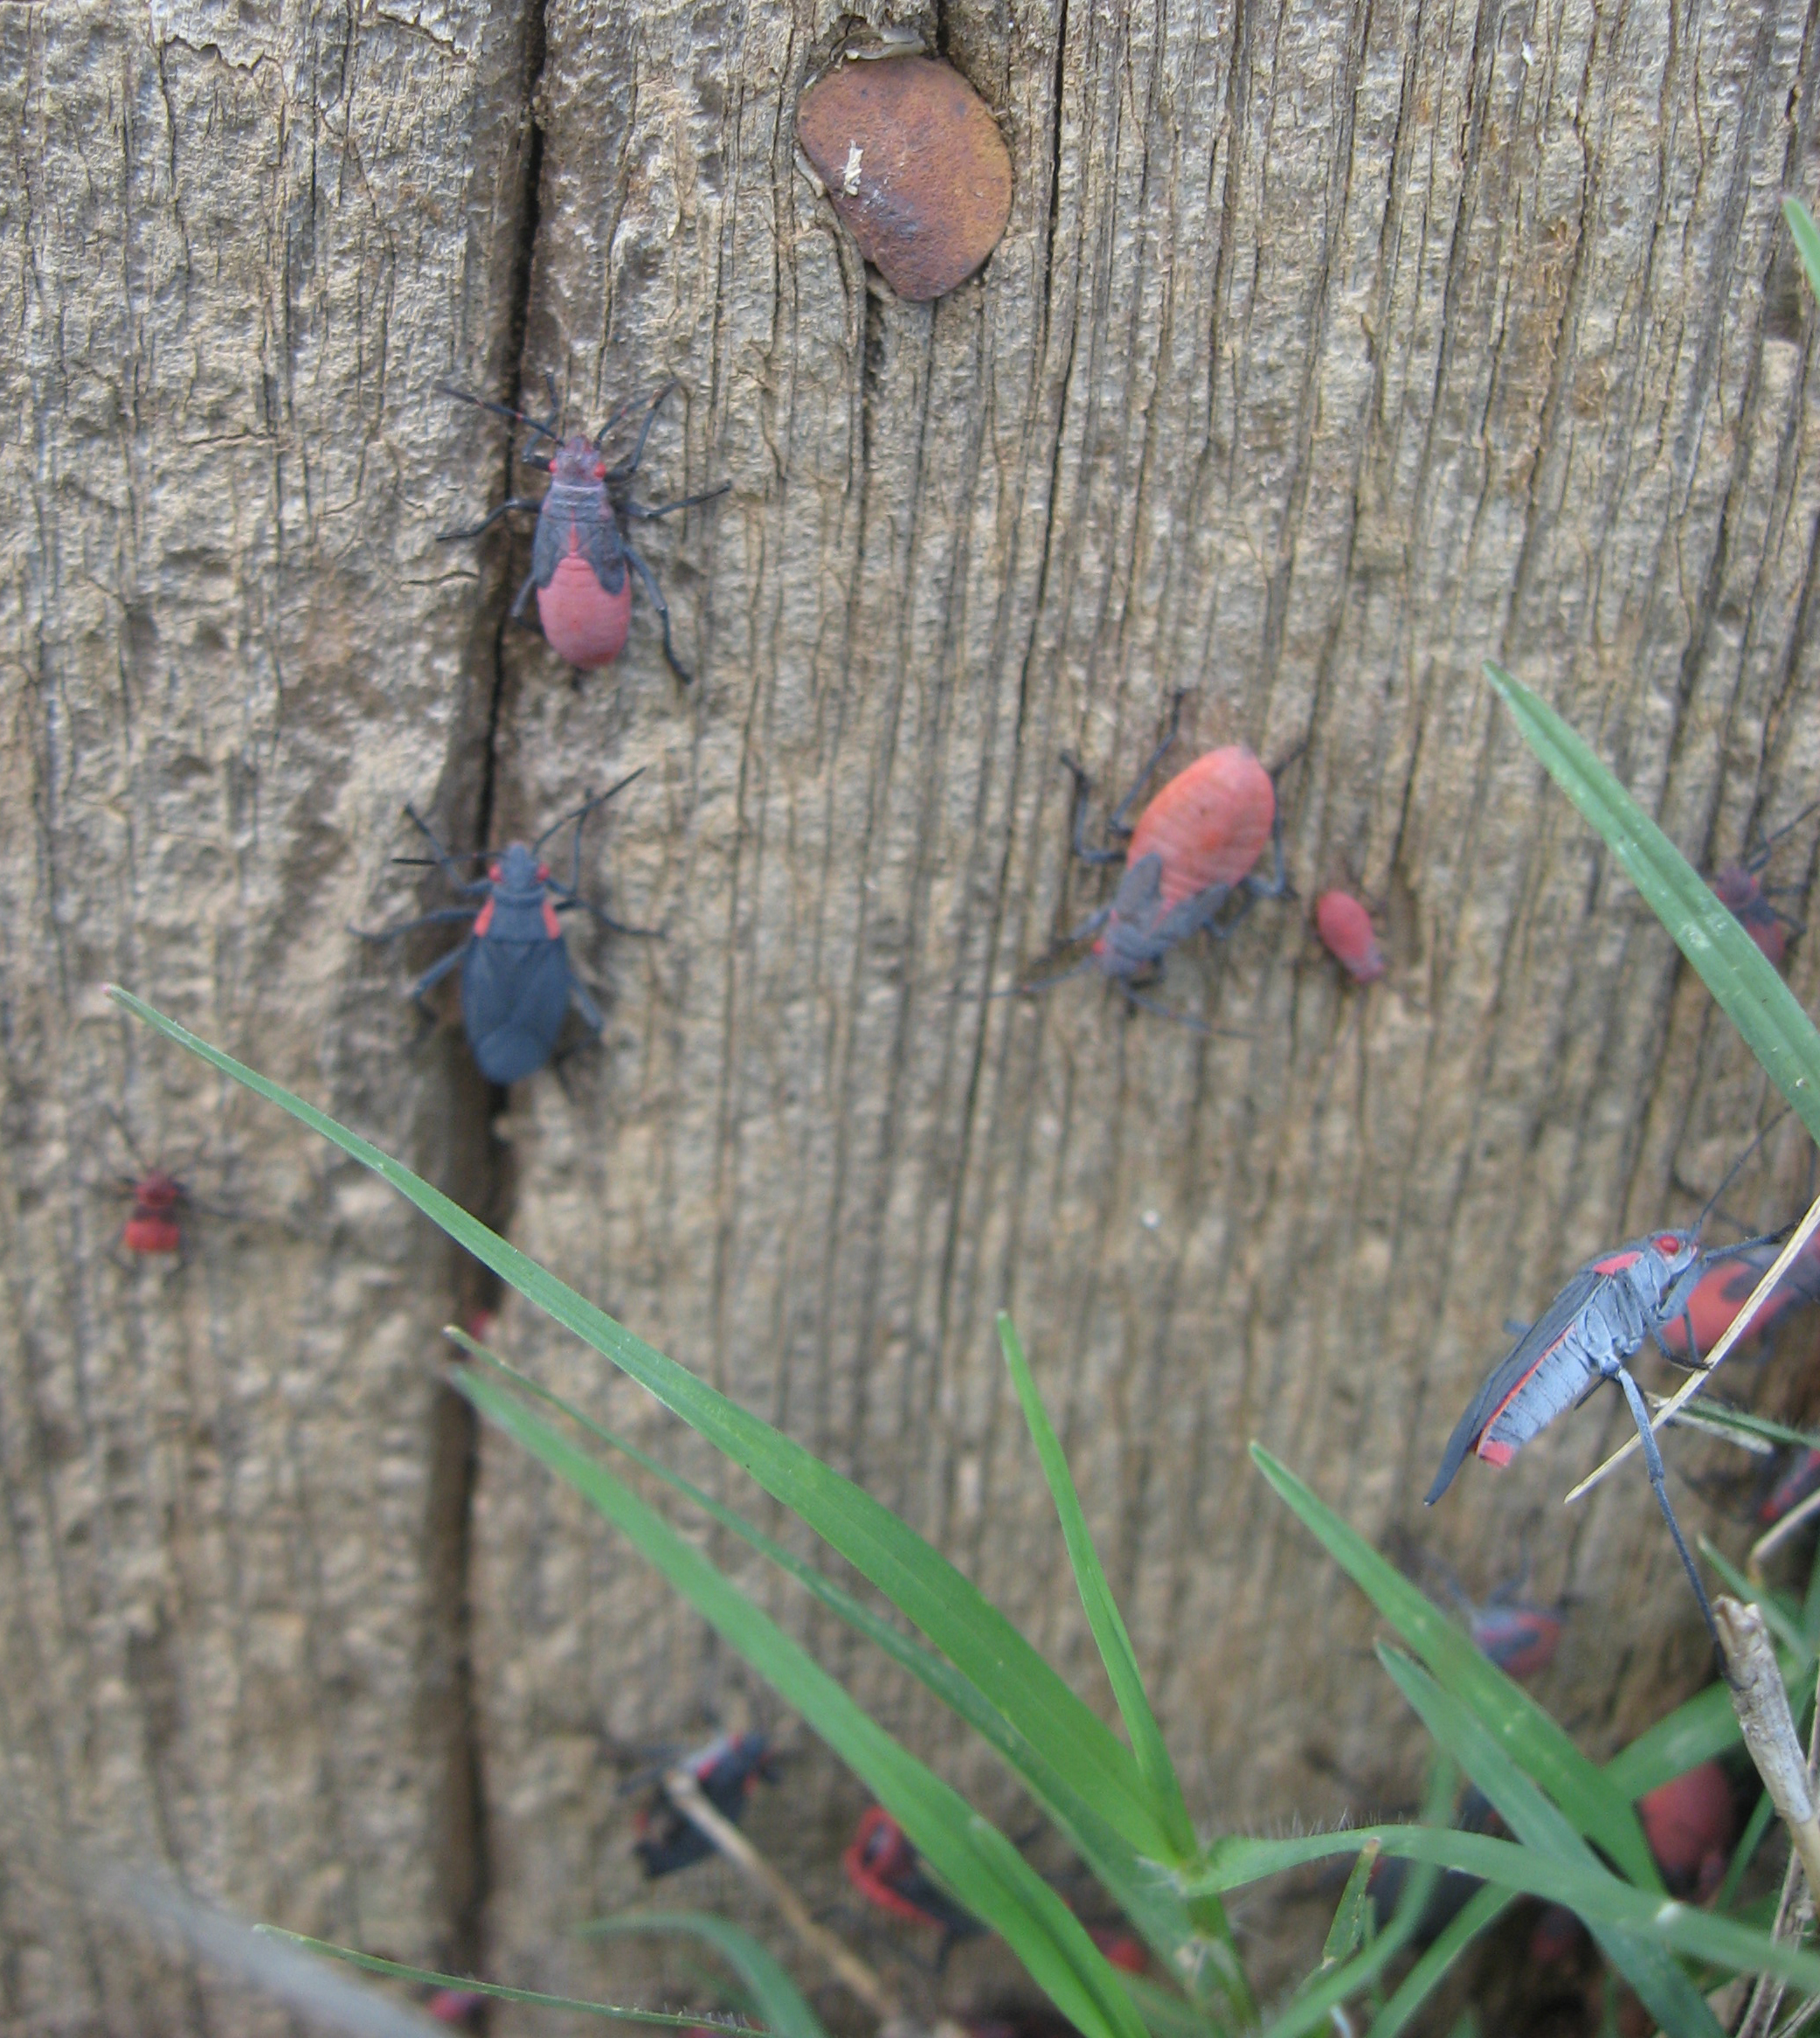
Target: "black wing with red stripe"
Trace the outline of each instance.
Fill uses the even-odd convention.
[[[1581,1269],[1556,1296],[1544,1314],[1533,1324],[1487,1378],[1453,1431],[1435,1480],[1424,1500],[1431,1507],[1449,1487],[1466,1456],[1492,1419],[1567,1333],[1578,1314],[1610,1274],[1602,1270],[1615,1256],[1609,1254]]]

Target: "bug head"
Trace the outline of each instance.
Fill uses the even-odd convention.
[[[512,842],[488,868],[489,879],[495,888],[510,896],[538,893],[548,876],[548,868],[532,849],[521,842]]]
[[[163,1168],[154,1168],[146,1171],[131,1187],[135,1201],[141,1209],[150,1211],[168,1211],[174,1209],[186,1198],[187,1188],[176,1176]]]
[[[602,451],[586,437],[578,434],[562,440],[552,456],[550,468],[553,482],[559,484],[593,485],[604,482],[608,467]]]

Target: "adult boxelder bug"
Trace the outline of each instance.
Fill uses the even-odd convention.
[[[1770,963],[1779,966],[1784,957],[1789,934],[1803,932],[1802,925],[1769,904],[1770,890],[1761,884],[1760,877],[1777,843],[1820,806],[1817,800],[1767,838],[1754,855],[1721,867],[1708,882],[1721,903],[1735,916]]]
[[[534,589],[545,637],[558,655],[583,670],[602,669],[619,655],[628,636],[631,603],[630,568],[637,573],[661,620],[666,661],[684,684],[693,676],[674,654],[669,611],[653,572],[632,544],[626,527],[633,521],[652,521],[713,499],[726,491],[730,483],[654,508],[633,502],[629,492],[657,410],[676,383],[672,379],[653,399],[629,457],[609,466],[603,447],[630,406],[621,406],[593,440],[579,433],[562,438],[557,430],[559,410],[551,383],[552,413],[542,420],[445,384],[443,392],[506,418],[552,441],[552,454],[519,453],[523,463],[550,473],[551,483],[543,498],[510,498],[473,527],[439,534],[445,542],[475,537],[511,511],[536,511],[531,572],[516,596],[509,614],[519,619]]]
[[[774,1780],[774,1763],[765,1734],[722,1734],[679,1764],[692,1775],[705,1798],[723,1818],[737,1825],[742,1819],[749,1795],[758,1779]],[[658,1798],[638,1815],[635,1849],[647,1879],[657,1879],[710,1856],[714,1843],[661,1792]]]
[[[1248,747],[1231,745],[1206,752],[1161,787],[1132,826],[1125,818],[1177,737],[1183,697],[1177,695],[1169,732],[1107,822],[1108,832],[1129,838],[1123,847],[1090,848],[1084,835],[1091,780],[1076,759],[1064,752],[1061,760],[1074,775],[1076,793],[1073,846],[1076,856],[1095,865],[1123,862],[1126,868],[1111,900],[1063,938],[1068,944],[1094,936],[1090,953],[1070,971],[1016,989],[1035,992],[1091,967],[1114,981],[1130,1002],[1204,1030],[1200,1022],[1152,1002],[1137,993],[1133,982],[1155,974],[1170,948],[1201,930],[1223,939],[1256,898],[1279,898],[1290,894],[1282,854],[1281,828],[1273,780]],[[1267,844],[1275,847],[1274,875],[1267,881],[1251,874]],[[1238,905],[1222,918],[1222,910],[1234,899]]]
[[[1316,925],[1322,942],[1357,983],[1370,983],[1384,974],[1387,967],[1367,908],[1349,894],[1334,889],[1322,893],[1316,905]]]
[[[459,891],[484,904],[439,910],[385,931],[351,930],[365,940],[386,941],[426,926],[468,921],[469,934],[417,979],[407,994],[431,1019],[424,994],[460,965],[464,1027],[476,1063],[487,1079],[503,1085],[529,1076],[549,1062],[571,1004],[597,1037],[605,1024],[598,1006],[574,976],[558,915],[579,906],[612,932],[654,938],[659,931],[626,926],[578,894],[582,828],[588,814],[611,800],[640,774],[636,771],[545,830],[530,847],[512,842],[490,863],[486,877],[470,883],[413,807],[405,811],[429,842],[438,863]],[[571,880],[565,885],[554,881],[537,853],[546,841],[571,820],[576,823]]]
[[[978,1919],[947,1896],[924,1871],[920,1858],[899,1825],[883,1808],[874,1805],[862,1814],[854,1838],[841,1855],[841,1868],[850,1883],[868,1903],[906,1922],[937,1924],[943,1933],[937,1964],[942,1964],[954,1944],[985,1930]]]
[[[1469,1451],[1500,1467],[1548,1423],[1604,1378],[1617,1381],[1637,1425],[1650,1484],[1716,1645],[1720,1641],[1709,1602],[1667,1496],[1663,1463],[1642,1394],[1625,1363],[1652,1337],[1664,1350],[1662,1327],[1685,1313],[1706,1265],[1763,1242],[1754,1238],[1701,1258],[1699,1242],[1702,1220],[1688,1230],[1664,1230],[1619,1247],[1582,1266],[1495,1369],[1457,1425],[1424,1504],[1431,1506],[1445,1493]],[[1688,1325],[1686,1362],[1699,1364],[1699,1345]]]
[[[1691,1320],[1698,1350],[1710,1351],[1727,1329],[1776,1257],[1781,1247],[1772,1243],[1740,1250],[1734,1261],[1719,1263],[1703,1274],[1688,1301],[1685,1314]],[[1820,1300],[1820,1234],[1817,1234],[1754,1315],[1743,1336],[1752,1338],[1762,1336],[1803,1305]],[[1681,1321],[1663,1327],[1663,1344],[1678,1363],[1687,1363],[1687,1353]]]

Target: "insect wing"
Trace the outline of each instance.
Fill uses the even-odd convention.
[[[1533,1393],[1546,1381],[1550,1390],[1541,1404],[1547,1411],[1497,1456],[1485,1452],[1493,1463],[1505,1463],[1518,1447],[1571,1402],[1584,1385],[1583,1362],[1542,1370],[1561,1344],[1584,1307],[1608,1277],[1595,1265],[1577,1272],[1488,1377],[1453,1431],[1434,1482],[1424,1500],[1432,1507],[1450,1487],[1465,1457],[1528,1387]]]

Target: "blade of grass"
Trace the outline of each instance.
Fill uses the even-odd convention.
[[[665,1578],[788,1702],[873,1792],[960,1903],[1000,1935],[1055,2007],[1088,2038],[1144,2038],[1144,2028],[1115,1973],[1074,1915],[1001,1834],[871,1719],[820,1667],[610,1471],[576,1448],[493,1379],[470,1368],[454,1375],[454,1383],[486,1417],[565,1481],[626,1535]]]
[[[1564,1816],[1516,1766],[1470,1709],[1453,1698],[1408,1657],[1380,1644],[1379,1659],[1436,1740],[1462,1765],[1522,1845],[1560,1864],[1596,1868],[1595,1856]],[[1671,2038],[1725,2038],[1717,2020],[1691,1981],[1652,1936],[1588,1919],[1588,1926],[1610,1964],[1623,1975]]]
[[[660,2012],[633,2009],[484,1982],[472,1978],[412,1967],[266,1924],[253,1928],[258,1933],[367,1971],[427,1986],[450,1988],[499,2000],[602,2017],[608,2020],[686,2029],[709,2023],[741,2035],[756,2031],[758,2027],[707,2017],[697,2012]]]
[[[1004,1617],[950,1563],[888,1509],[796,1442],[730,1401],[678,1363],[660,1354],[377,1147],[121,989],[108,994],[123,1009],[301,1122],[384,1180],[483,1265],[637,1382],[742,1467],[860,1570],[1021,1728],[1059,1773],[1142,1854],[1165,1862],[1173,1857],[1172,1839],[1158,1822],[1131,1752]]]
[[[1604,1774],[1621,1794],[1632,1802],[1654,1788],[1740,1743],[1740,1733],[1727,1688],[1722,1683],[1713,1683],[1636,1739],[1605,1765]],[[1805,1698],[1810,1695],[1804,1668],[1785,1657],[1780,1665],[1798,1716]]]
[[[1640,891],[1810,1133],[1820,1141],[1820,1035],[1777,972],[1704,880],[1570,725],[1498,665],[1486,662],[1487,680],[1511,709],[1523,736],[1551,775],[1612,849]]]
[[[758,2018],[779,2038],[827,2038],[825,2028],[782,1965],[760,1942],[728,1919],[706,1912],[660,1910],[622,1913],[576,1927],[578,1936],[598,1937],[645,1934],[695,1937],[716,1952],[737,1975]]]
[[[1379,1849],[1369,1845],[1362,1849],[1350,1873],[1324,1945],[1320,1969],[1325,1970],[1349,1959],[1374,1924],[1367,1888],[1379,1857]]]
[[[1202,1884],[1226,1892],[1332,1855],[1353,1852],[1368,1840],[1377,1839],[1384,1853],[1459,1870],[1504,1889],[1568,1905],[1586,1919],[1654,1937],[1674,1951],[1733,1972],[1775,1972],[1804,1988],[1820,1992],[1820,1953],[1776,1943],[1763,1934],[1671,1898],[1641,1890],[1603,1870],[1560,1862],[1519,1844],[1448,1828],[1387,1826],[1273,1840],[1232,1836],[1214,1843],[1203,1869],[1182,1877],[1187,1885]]]
[[[527,1394],[557,1410],[594,1439],[631,1459],[757,1550],[921,1682],[984,1738],[1051,1817],[1172,1974],[1202,1991],[1216,1983],[1229,2000],[1239,1995],[1238,2016],[1249,2021],[1250,2001],[1230,1938],[1218,1939],[1200,1930],[1174,1888],[1145,1865],[1122,1836],[1093,1811],[961,1673],[724,1504],[548,1390],[462,1331],[451,1327],[448,1336]]]
[[[1144,1779],[1159,1821],[1169,1834],[1179,1858],[1192,1856],[1196,1845],[1194,1829],[1171,1757],[1152,1709],[1130,1638],[1095,1548],[1065,1455],[1048,1417],[1010,1315],[1001,1312],[996,1321],[1001,1348],[1055,1507],[1077,1588],[1125,1727],[1140,1777]]]
[[[1808,209],[1799,198],[1784,198],[1782,208],[1785,219],[1796,244],[1811,294],[1820,302],[1820,232]]]
[[[1489,1660],[1423,1594],[1263,1448],[1254,1442],[1250,1454],[1272,1486],[1449,1692],[1467,1704],[1518,1764],[1560,1807],[1575,1828],[1594,1841],[1640,1887],[1659,1892],[1663,1886],[1632,1805],[1526,1692]]]

